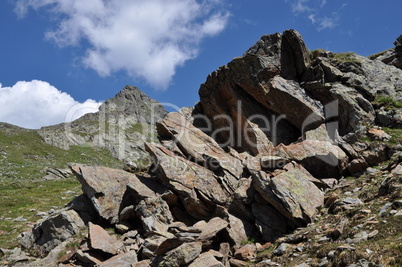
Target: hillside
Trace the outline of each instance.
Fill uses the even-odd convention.
[[[399,36],[394,49],[368,58],[352,53],[335,53],[323,50],[309,51],[297,30],[287,30],[282,33],[265,35],[245,53],[210,74],[199,90],[200,101],[196,106],[169,113],[156,123],[157,142],[148,139],[143,146],[154,162],[147,171],[134,173],[110,167],[78,162],[69,166],[81,185],[82,193],[63,208],[55,210],[20,235],[19,240],[22,249],[4,250],[3,264],[38,266],[332,266],[402,266],[402,260],[402,107],[402,71],[397,63],[401,44]]]
[[[79,184],[68,169],[67,163],[78,162],[92,165],[107,166],[121,169],[122,163],[112,157],[109,151],[87,145],[73,146],[68,150],[61,149],[45,143],[39,135],[34,131],[7,124],[0,123],[0,194],[1,198],[0,207],[0,247],[5,248],[13,247],[17,245],[16,239],[17,235],[40,217],[34,215],[41,211],[46,212],[53,206],[62,207],[72,199],[79,191]],[[57,170],[64,171],[58,176],[46,176],[53,172],[57,174]]]

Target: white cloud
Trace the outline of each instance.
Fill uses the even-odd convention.
[[[335,16],[331,17],[323,17],[318,19],[317,22],[318,26],[317,30],[320,31],[324,29],[331,29],[337,26],[337,24],[338,18]]]
[[[311,22],[313,24],[317,23],[316,22],[316,16],[314,14],[310,14],[308,17],[308,18]]]
[[[20,81],[11,87],[3,87],[0,83],[0,122],[7,122],[18,126],[32,129],[36,129],[42,127],[76,119],[87,113],[92,113],[98,111],[99,103],[93,100],[89,99],[82,103],[77,102],[68,94],[59,90],[45,81],[33,80],[28,82],[24,81]]]
[[[295,15],[300,15],[298,14],[306,15],[311,24],[316,25],[317,32],[326,29],[330,29],[334,28],[338,26],[339,16],[339,12],[332,12],[330,16],[323,15],[324,10],[328,0],[286,0],[286,2],[290,2],[291,10]],[[342,4],[341,10],[344,6]]]
[[[230,14],[226,11],[220,9],[221,0],[149,0],[143,1],[121,0],[18,0],[15,7],[15,11],[22,19],[30,8],[39,9],[46,9],[53,15],[58,15],[58,23],[56,28],[46,33],[46,37],[61,46],[74,46],[89,42],[89,47],[82,59],[85,66],[95,70],[102,76],[107,76],[118,71],[125,71],[134,78],[142,78],[156,88],[163,89],[167,88],[177,68],[183,65],[187,60],[195,58],[198,54],[198,48],[201,41],[206,37],[218,34],[226,27]]]
[[[300,13],[313,11],[313,9],[309,6],[306,4],[311,0],[294,0],[296,1],[292,1],[291,4],[292,12],[296,13]]]

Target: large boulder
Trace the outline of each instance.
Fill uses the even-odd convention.
[[[187,212],[192,216],[199,219],[210,218],[216,205],[222,205],[228,202],[229,193],[220,185],[218,177],[210,170],[194,163],[186,159],[176,155],[172,152],[160,145],[156,144],[146,144],[147,151],[152,155],[158,176],[163,182],[167,183],[172,190],[178,194]]]
[[[83,192],[91,201],[99,215],[113,224],[117,223],[119,220],[119,211],[123,208],[121,205],[128,186],[136,193],[137,201],[146,198],[155,196],[155,192],[149,188],[134,174],[119,170],[103,167],[87,166],[78,164],[74,164],[70,166],[74,174],[81,183]]]
[[[61,212],[53,215],[37,223],[33,227],[32,232],[24,232],[22,240],[24,241],[22,244],[25,248],[30,249],[36,249],[43,253],[47,253],[49,252],[64,241],[80,232],[85,228],[85,224],[76,211],[72,210],[62,210]]]
[[[254,186],[261,196],[286,218],[299,226],[305,225],[313,221],[316,211],[316,209],[324,204],[324,194],[319,188],[310,181],[311,175],[300,167],[289,166],[289,170],[272,177],[268,173],[261,171],[253,174],[253,182]]]

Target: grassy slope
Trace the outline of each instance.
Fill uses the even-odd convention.
[[[61,168],[67,168],[67,164],[72,162],[121,168],[121,163],[109,155],[109,151],[94,147],[84,146],[75,146],[68,150],[60,149],[44,143],[39,135],[34,131],[27,130],[6,124],[0,124],[0,248],[10,248],[17,245],[16,237],[31,224],[39,219],[35,214],[39,211],[47,211],[53,207],[62,207],[74,198],[74,196],[80,194],[80,185],[74,177],[58,180],[45,181],[41,179],[45,174],[46,167]],[[21,216],[28,220],[25,222],[14,222],[13,220]]]

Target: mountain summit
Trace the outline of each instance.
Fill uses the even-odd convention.
[[[137,162],[148,157],[144,150],[144,142],[147,141],[155,140],[155,122],[164,117],[167,113],[165,109],[155,100],[150,98],[136,87],[127,85],[114,97],[106,101],[99,107],[99,111],[95,113],[90,113],[83,116],[75,121],[41,128],[38,132],[45,142],[60,148],[67,149],[72,145],[87,145],[96,146],[110,150],[113,156],[121,160]]]

